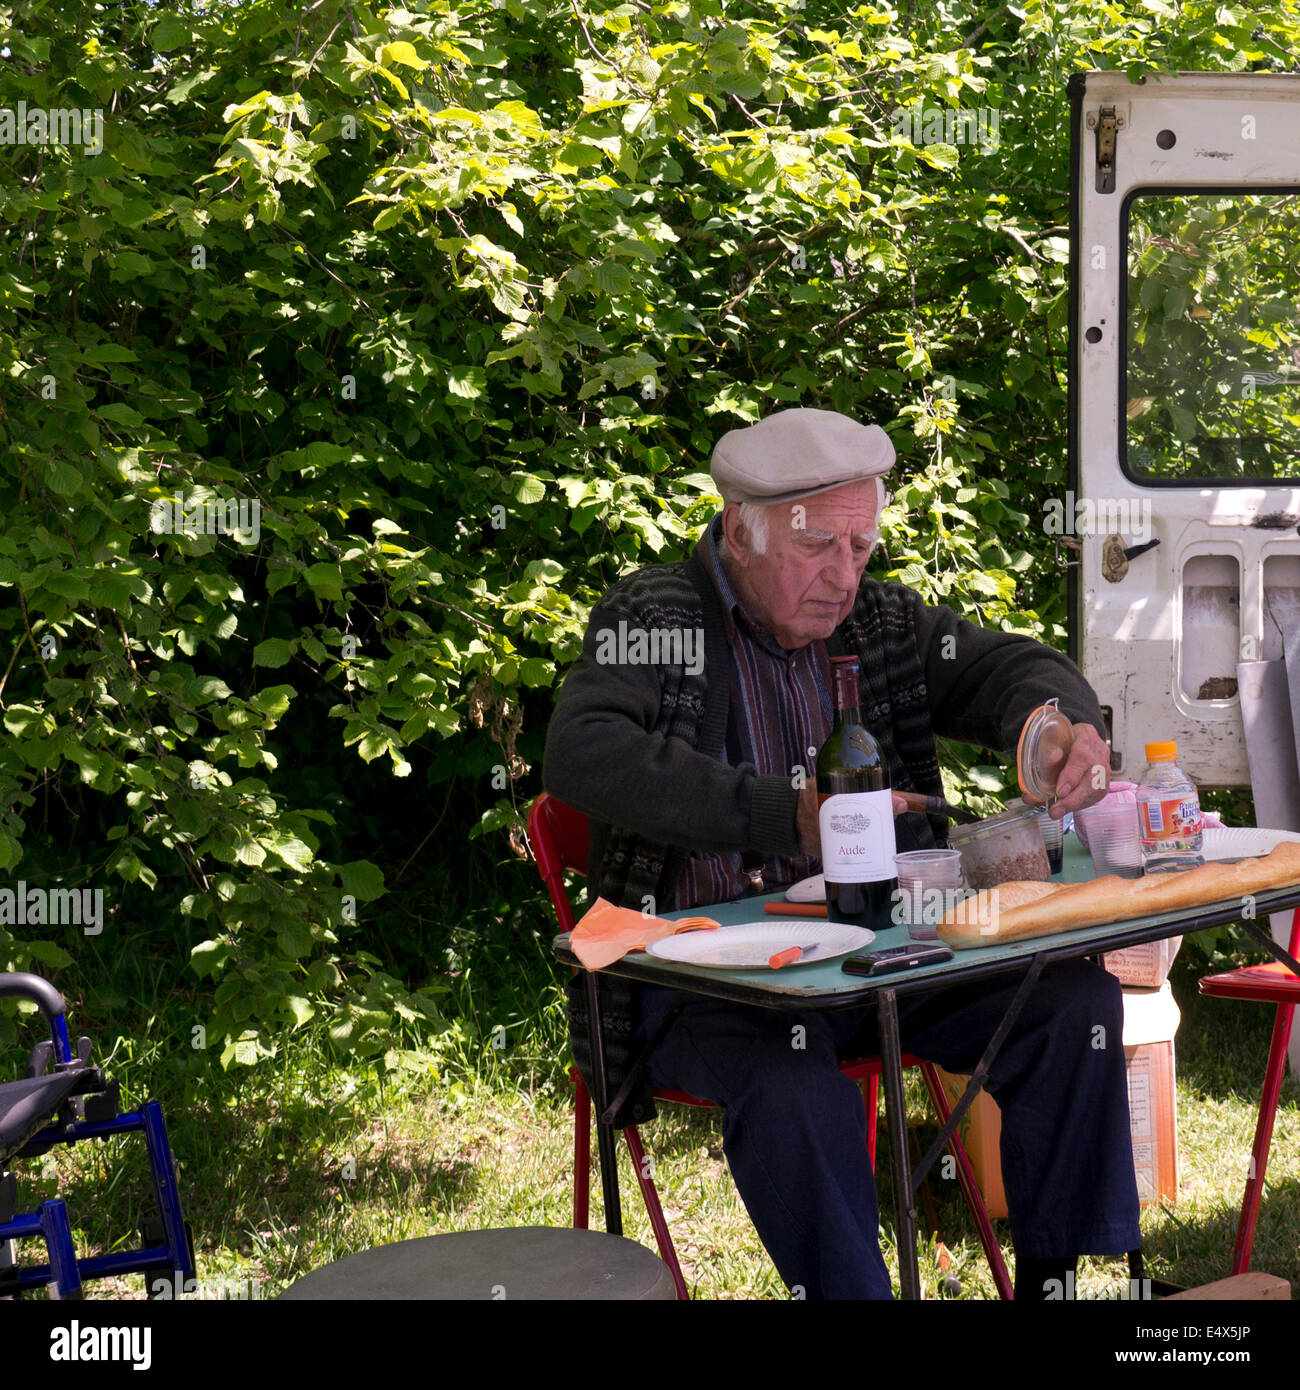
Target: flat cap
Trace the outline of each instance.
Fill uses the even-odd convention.
[[[724,501],[769,504],[792,501],[848,483],[881,475],[892,469],[896,455],[890,437],[877,425],[864,425],[838,412],[811,408],[792,408],[778,411],[754,425],[729,431],[714,445],[710,472]]]

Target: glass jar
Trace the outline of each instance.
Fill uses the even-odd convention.
[[[1035,808],[1026,806],[1008,810],[970,825],[950,828],[948,838],[950,848],[961,850],[963,870],[970,888],[985,889],[1009,881],[1048,881],[1052,876]]]

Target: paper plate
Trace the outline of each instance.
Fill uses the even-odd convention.
[[[786,968],[828,960],[866,948],[875,938],[874,931],[846,924],[823,922],[790,921],[781,922],[764,921],[723,926],[717,929],[686,932],[651,942],[647,948],[650,955],[699,966],[732,969],[767,968],[772,956],[792,946],[816,946]]]
[[[789,886],[786,890],[787,901],[798,903],[824,903],[826,899],[824,874],[817,874]]]
[[[1202,854],[1206,861],[1231,861],[1268,855],[1278,844],[1286,842],[1300,842],[1300,833],[1269,828],[1237,827],[1206,828],[1203,833]]]

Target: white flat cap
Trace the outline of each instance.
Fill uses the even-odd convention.
[[[885,474],[894,466],[896,454],[888,435],[877,425],[864,425],[838,412],[811,408],[794,408],[777,411],[756,424],[727,432],[716,444],[711,458],[711,474],[724,501],[769,504],[792,501],[852,482]]]

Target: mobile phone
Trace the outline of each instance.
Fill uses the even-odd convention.
[[[844,960],[842,967],[844,972],[868,976],[877,976],[938,963],[952,958],[954,952],[948,947],[938,943],[913,943],[904,946],[850,956]]]

